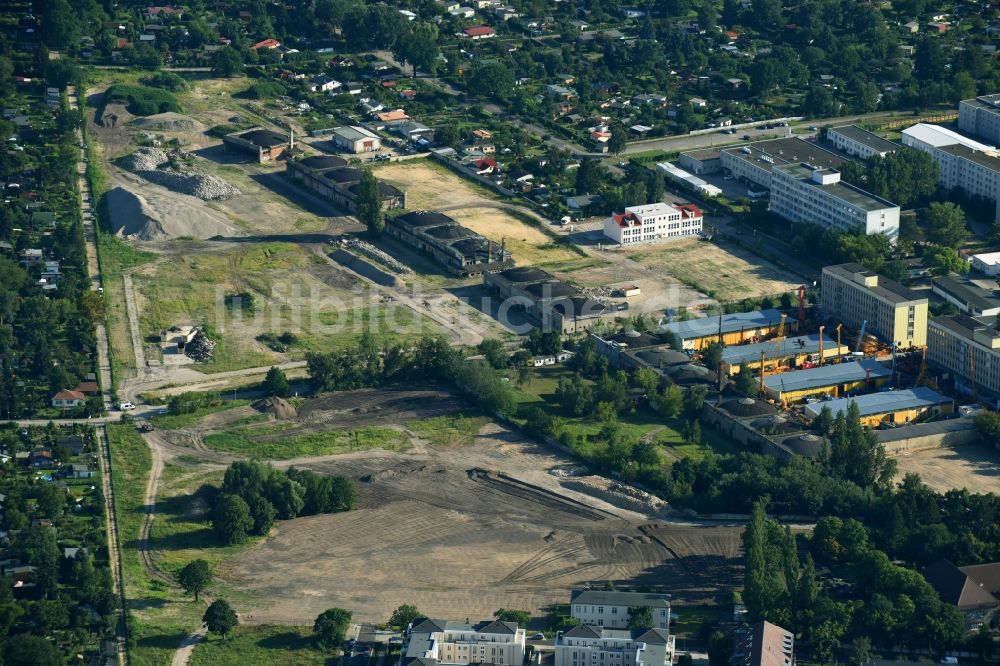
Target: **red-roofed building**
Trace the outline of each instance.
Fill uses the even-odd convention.
[[[386,80],[381,83],[382,88],[390,89],[394,88],[397,86],[397,82],[394,80]]]
[[[613,214],[604,224],[604,235],[620,245],[651,242],[675,238],[698,236],[702,231],[703,214],[694,204],[682,204],[676,207],[663,203],[629,207],[621,214]]]
[[[86,396],[79,391],[64,389],[55,394],[51,400],[52,407],[74,407],[82,405],[86,403]]]
[[[281,46],[281,42],[273,38],[269,38],[255,44],[251,47],[253,50],[257,50],[261,48],[272,49],[276,49]]]
[[[498,165],[495,160],[488,158],[481,158],[473,162],[476,168],[476,173],[479,175],[484,175],[493,173],[498,170]]]
[[[146,19],[155,19],[164,16],[178,18],[182,18],[184,11],[182,8],[171,6],[151,6],[146,8]]]
[[[488,26],[475,26],[464,29],[463,33],[465,37],[475,40],[495,37],[496,33],[494,29]]]
[[[740,35],[736,32],[732,31],[726,31],[725,35],[730,41],[734,41],[738,39]]]
[[[414,100],[417,94],[417,91],[413,89],[403,89],[399,94],[401,99],[406,100]]]

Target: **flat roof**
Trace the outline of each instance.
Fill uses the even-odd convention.
[[[854,284],[859,288],[866,289],[880,297],[896,304],[921,301],[927,302],[927,297],[922,297],[897,282],[871,271],[856,263],[850,262],[842,264],[823,267],[823,272],[833,274],[845,280]],[[878,279],[877,285],[872,287],[866,287],[854,280],[854,276],[859,273],[869,276],[877,275]]]
[[[931,145],[937,147],[959,144],[965,145],[972,149],[985,151],[996,150],[995,147],[976,141],[945,127],[926,123],[918,123],[903,130],[901,134]]]
[[[806,162],[818,167],[834,168],[845,162],[844,158],[815,144],[796,137],[790,137],[756,142],[740,146],[721,149],[721,152],[751,163],[770,172],[773,166]]]
[[[444,224],[458,224],[455,220],[445,214],[434,211],[423,210],[410,212],[396,217],[395,219],[404,223],[410,226],[420,227],[427,226],[434,226]]]
[[[683,340],[706,337],[719,334],[720,329],[723,334],[749,329],[760,328],[779,325],[781,320],[781,313],[774,308],[760,311],[725,314],[720,317],[709,317],[665,324],[662,330],[669,330]]]
[[[808,354],[818,353],[820,344],[820,334],[809,334],[805,335],[772,340],[753,344],[730,346],[723,349],[721,358],[724,363],[731,366],[738,365],[743,362],[751,362],[760,361],[762,352],[767,360],[773,360]],[[848,347],[842,345],[838,351],[837,343],[824,335],[823,340],[824,357],[829,350],[833,356]]]
[[[912,389],[882,392],[809,404],[805,405],[805,413],[811,417],[816,417],[824,407],[829,407],[833,416],[847,411],[852,401],[856,403],[862,416],[869,416],[944,404],[951,403],[951,399],[926,387],[917,387]]]
[[[996,172],[1000,172],[1000,159],[995,151],[990,151],[986,152],[974,149],[966,145],[960,144],[954,144],[939,147],[940,151],[965,159],[992,170]]]
[[[866,360],[827,365],[808,369],[770,375],[766,376],[764,380],[765,387],[782,393],[820,388],[864,380],[869,377],[873,379],[891,376],[891,371],[874,360]]]
[[[274,131],[262,128],[257,128],[235,135],[239,138],[250,142],[261,147],[270,148],[289,143],[289,137]]]
[[[852,124],[831,128],[827,133],[836,132],[836,133],[863,144],[877,151],[882,152],[894,151],[900,147],[900,144],[894,143],[856,125]]]
[[[709,148],[707,149],[702,149],[682,152],[680,156],[685,156],[700,161],[704,161],[718,159],[721,157],[721,149],[715,148]]]
[[[648,606],[652,608],[670,608],[670,595],[655,593],[594,590],[572,590],[570,604],[577,603],[595,605],[636,606]]]
[[[957,280],[947,276],[933,278],[932,284],[944,292],[963,302],[980,310],[986,310],[1000,307],[1000,299],[994,297],[992,293],[973,284]]]
[[[845,202],[869,212],[889,208],[899,208],[896,204],[871,194],[845,182],[841,181],[830,184],[824,184],[814,181],[812,176],[816,169],[811,169],[801,164],[776,165],[773,168],[794,178],[810,186],[821,190]]]
[[[994,251],[996,252],[981,253],[972,255],[974,259],[977,259],[983,263],[989,265],[995,265],[1000,263],[1000,251]]]
[[[335,156],[312,156],[297,161],[299,164],[315,171],[344,167],[348,164],[346,160]]]
[[[876,431],[879,442],[885,443],[917,437],[975,430],[974,420],[969,418],[954,418],[950,419],[935,421]]]

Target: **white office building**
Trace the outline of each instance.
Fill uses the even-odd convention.
[[[646,629],[632,630],[580,625],[557,635],[554,647],[554,666],[670,666],[673,662],[675,638],[663,629]]]
[[[826,140],[837,149],[852,156],[866,160],[876,156],[883,157],[899,148],[899,144],[887,140],[856,125],[847,125],[831,128],[827,131]]]
[[[985,253],[977,254],[971,256],[971,262],[972,268],[988,276],[993,276],[1000,275],[1000,252]]]
[[[773,167],[771,182],[770,210],[784,218],[796,223],[812,223],[847,231],[862,227],[867,234],[881,233],[894,240],[898,237],[900,208],[894,204],[841,181],[840,172],[829,168],[815,168],[807,164],[793,164]]]
[[[969,138],[950,129],[938,125],[919,123],[905,129],[901,133],[901,141],[903,145],[930,153],[932,148],[958,144],[963,145],[973,150],[985,152],[996,151],[995,147]]]
[[[696,237],[702,232],[703,215],[699,208],[693,204],[682,204],[676,207],[663,203],[654,203],[645,205],[629,207],[621,214],[614,214],[604,222],[604,235],[618,245],[652,242],[682,237]]]
[[[525,630],[515,623],[494,621],[474,625],[442,620],[423,618],[415,621],[407,629],[405,641],[401,653],[400,666],[424,666],[447,665],[464,666],[470,664],[491,664],[495,666],[522,666],[525,654]]]
[[[652,613],[654,628],[669,630],[671,607],[668,595],[651,593],[592,590],[574,590],[571,595],[570,608],[571,617],[586,625],[614,628],[627,628],[630,612],[643,607],[649,607]]]

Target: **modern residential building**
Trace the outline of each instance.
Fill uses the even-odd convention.
[[[891,371],[873,359],[866,359],[861,361],[849,362],[769,375],[764,378],[764,389],[766,397],[785,403],[795,403],[810,397],[824,396],[839,397],[855,391],[871,391],[882,387],[890,381]]]
[[[932,291],[957,307],[961,312],[973,316],[987,316],[1000,314],[1000,298],[995,297],[994,292],[982,288],[971,282],[944,276],[932,279]]]
[[[598,590],[574,590],[571,594],[570,609],[572,618],[579,620],[582,625],[623,629],[628,627],[630,612],[643,607],[650,608],[654,622],[653,627],[669,631],[671,607],[669,596],[655,593],[609,591]]]
[[[869,271],[855,262],[824,267],[821,280],[821,310],[824,318],[841,323],[849,329],[859,331],[864,325],[865,331],[887,344],[896,344],[902,348],[924,346],[927,342],[928,299],[891,280]]]
[[[883,157],[899,148],[899,144],[894,143],[856,125],[846,125],[828,129],[826,136],[827,141],[837,149],[854,157],[866,160],[874,156]]]
[[[297,182],[349,212],[355,212],[357,194],[364,172],[360,169],[349,166],[345,160],[339,157],[329,155],[287,160],[286,175],[292,180]],[[389,210],[406,207],[406,194],[391,184],[379,180],[378,187],[384,209]]]
[[[763,360],[764,372],[770,372],[777,368],[807,368],[819,363],[821,358],[825,363],[849,353],[849,348],[845,345],[838,345],[835,341],[824,335],[810,334],[776,339],[763,342],[724,347],[721,357],[722,372],[733,374],[739,371],[741,364],[745,363],[753,371],[759,371]]]
[[[763,620],[751,626],[739,629],[734,637],[733,652],[731,660],[731,666],[794,666],[794,634],[776,625]]]
[[[708,317],[664,324],[662,329],[672,332],[680,341],[683,349],[702,350],[713,342],[719,342],[725,345],[739,345],[762,340],[779,332],[795,332],[798,328],[798,322],[785,316],[775,308],[766,310],[741,313],[721,314],[716,317]],[[780,331],[784,322],[784,331]]]
[[[930,416],[952,413],[954,406],[953,400],[926,387],[917,387],[912,389],[881,392],[815,403],[805,404],[804,415],[810,419],[815,418],[825,408],[829,408],[835,418],[841,412],[846,413],[851,403],[855,403],[860,411],[862,425],[875,427],[883,423],[902,425]]]
[[[845,159],[815,144],[796,137],[756,142],[738,147],[721,149],[721,166],[739,181],[767,190],[771,190],[771,174],[774,166],[807,163],[819,168],[836,169]]]
[[[882,233],[894,241],[898,236],[900,208],[894,204],[841,181],[840,172],[803,163],[774,166],[771,173],[770,210],[788,220],[797,223],[811,223],[846,231],[862,228],[868,234]]]
[[[461,225],[447,215],[432,211],[414,211],[386,219],[385,235],[400,240],[430,256],[452,274],[467,276],[505,270],[513,267],[514,262],[511,254],[502,243],[495,242]]]
[[[992,620],[1000,611],[1000,562],[958,567],[948,560],[942,559],[924,568],[922,573],[925,578],[939,594],[943,602],[957,607],[965,618],[967,631],[976,631],[984,624],[989,626]]]
[[[632,630],[580,625],[568,631],[557,633],[554,648],[554,666],[671,666],[674,657],[675,638],[662,628]]]
[[[992,94],[961,101],[959,107],[958,128],[962,131],[981,138],[995,144],[1000,144],[1000,94]]]
[[[703,217],[702,212],[693,204],[682,204],[675,207],[662,202],[626,208],[623,214],[614,214],[604,222],[604,235],[619,245],[654,242],[675,238],[697,236],[701,233]]]
[[[359,126],[346,126],[334,128],[331,138],[334,144],[341,149],[355,154],[376,151],[381,147],[381,140],[379,136],[368,130]]]
[[[955,381],[957,390],[971,393],[974,386],[977,391],[1000,395],[1000,332],[995,327],[996,317],[971,317],[967,315],[938,316],[928,324],[927,355],[928,362],[951,373]]]
[[[525,629],[519,627],[516,623],[496,621],[479,623],[475,625],[444,620],[423,618],[414,621],[407,629],[399,665],[406,666],[413,664],[417,666],[491,664],[495,666],[522,666],[525,654]]]
[[[291,149],[293,145],[291,136],[282,134],[262,127],[255,127],[247,130],[242,130],[228,134],[223,137],[223,144],[227,149],[231,148],[254,155],[258,163],[266,163],[278,160],[285,152]]]

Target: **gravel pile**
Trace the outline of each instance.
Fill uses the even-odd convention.
[[[409,267],[401,263],[387,253],[365,241],[354,237],[346,237],[341,239],[342,244],[347,246],[359,253],[385,266],[396,273],[403,274],[412,274],[413,270]]]
[[[169,155],[160,149],[148,147],[141,147],[131,154],[122,158],[119,162],[121,166],[152,182],[181,193],[191,195],[207,201],[219,201],[233,198],[241,194],[240,190],[217,176],[163,168],[169,161]]]
[[[202,329],[199,329],[192,340],[185,347],[185,354],[196,361],[205,362],[210,361],[214,354],[214,348],[216,343],[207,336]]]
[[[560,484],[565,487],[599,497],[615,506],[651,516],[667,516],[669,512],[669,504],[661,499],[634,487],[599,476],[580,477],[560,479]]]

